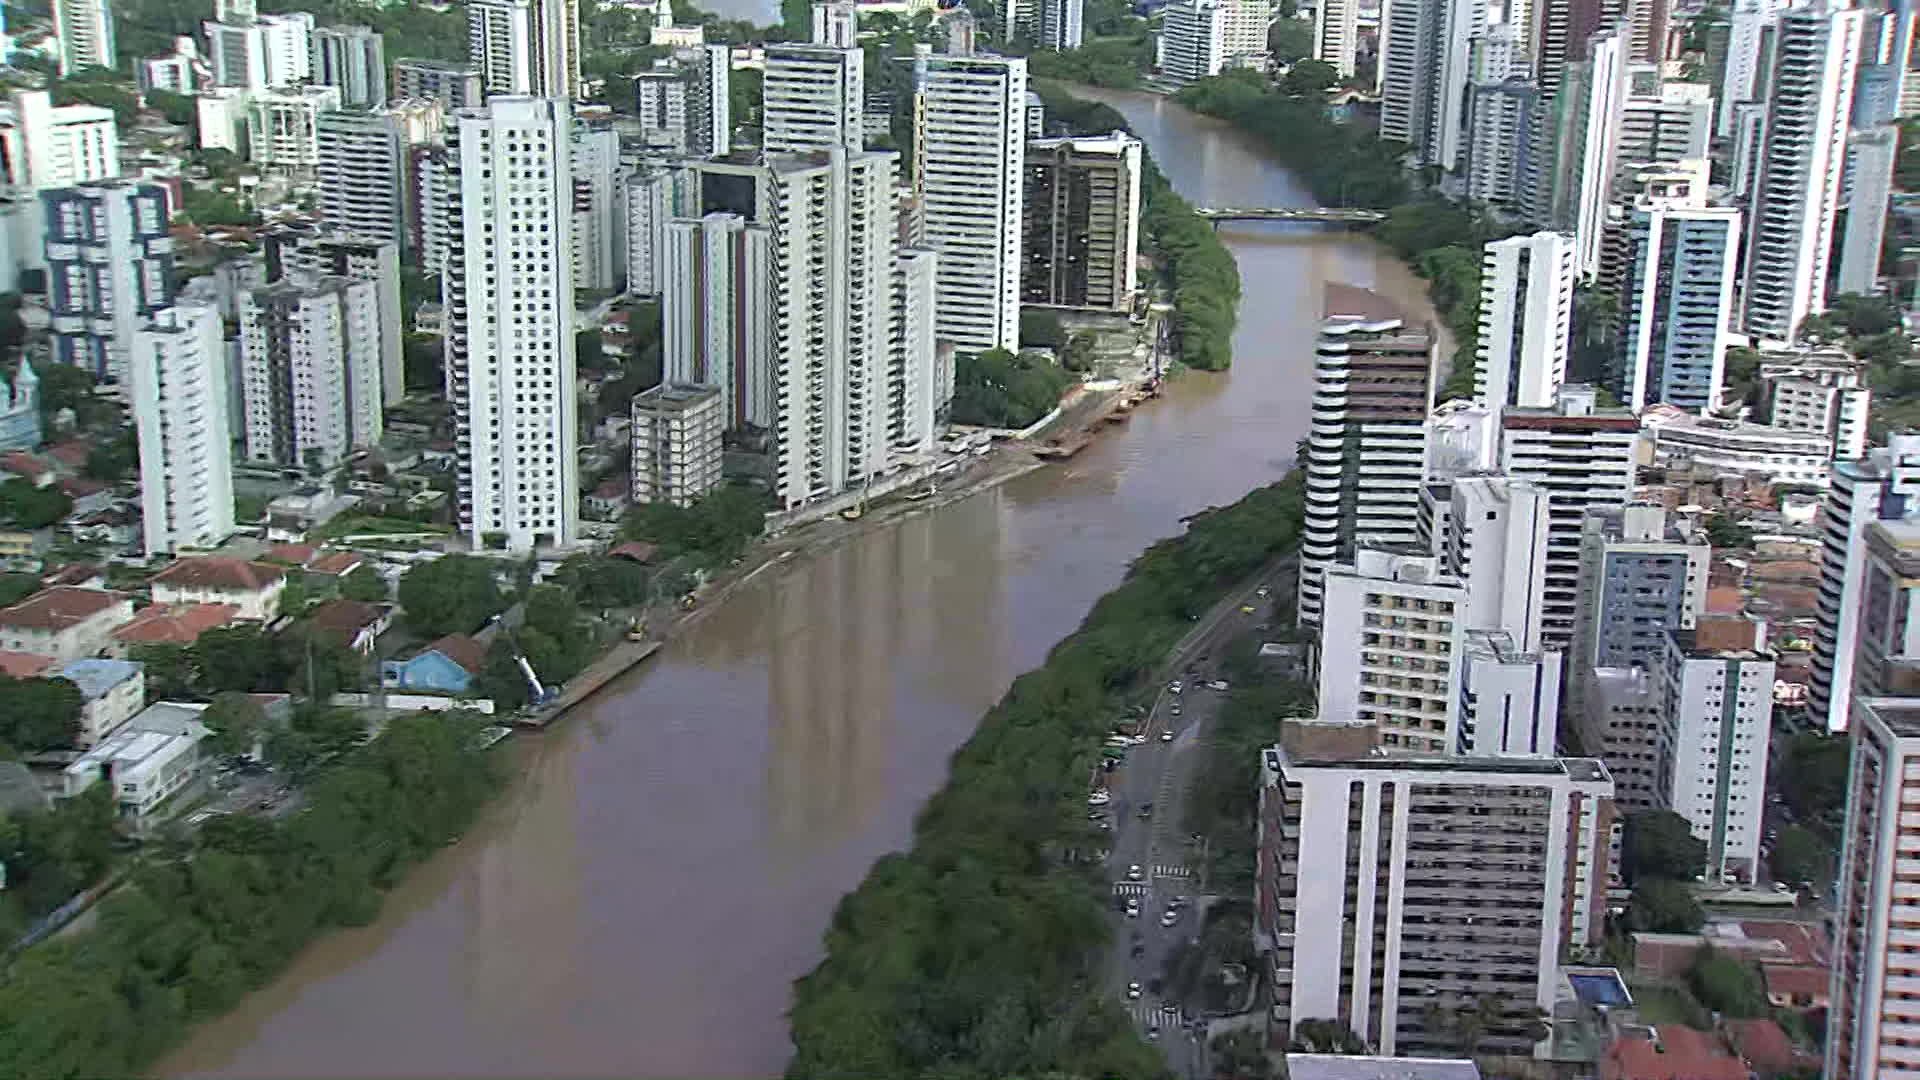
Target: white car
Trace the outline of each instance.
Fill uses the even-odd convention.
[[[1138,864],[1130,864],[1125,875],[1129,881],[1141,881],[1143,874],[1142,867]]]
[[[1217,692],[1223,692],[1229,690],[1229,682],[1217,680],[1209,683],[1209,688]]]
[[[1172,731],[1166,731],[1161,734],[1160,741],[1164,743],[1168,743],[1174,740],[1175,736]]]
[[[1126,907],[1125,912],[1127,918],[1138,918],[1141,909],[1137,900],[1129,900]]]
[[[1263,599],[1271,596],[1271,587],[1262,585],[1256,591],[1256,595]]]
[[[1163,914],[1160,920],[1161,927],[1171,927],[1177,922],[1179,917],[1177,911],[1169,910]]]
[[[1128,982],[1126,990],[1126,997],[1131,1000],[1140,999],[1142,992],[1141,984],[1137,982]]]
[[[1111,801],[1111,797],[1104,791],[1094,791],[1087,797],[1087,805],[1092,806],[1101,806],[1106,805]]]
[[[1183,692],[1184,686],[1179,680],[1171,682],[1168,686],[1168,691],[1173,694],[1177,695]]]

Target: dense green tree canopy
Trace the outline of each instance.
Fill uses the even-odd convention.
[[[1636,885],[1644,879],[1665,879],[1686,882],[1703,873],[1707,851],[1705,842],[1694,836],[1686,819],[1673,811],[1654,810],[1636,813],[1627,819],[1621,861],[1622,874],[1628,883]]]
[[[975,355],[962,355],[956,363],[951,417],[956,423],[1018,429],[1033,424],[1055,408],[1066,388],[1078,380],[1074,375],[1040,354],[1024,353],[1017,356],[1003,349],[994,349]]]
[[[421,635],[436,638],[447,634],[475,632],[489,617],[506,608],[506,599],[499,586],[491,560],[473,556],[451,554],[429,562],[413,565],[401,578],[398,591],[399,600],[406,622]]]
[[[22,753],[71,747],[78,734],[83,697],[75,684],[63,678],[38,678],[16,679],[0,673],[0,744]]]

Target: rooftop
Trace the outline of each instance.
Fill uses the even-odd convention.
[[[97,658],[85,658],[69,663],[57,673],[59,677],[74,683],[88,702],[97,699],[112,691],[116,687],[141,674],[144,665],[132,661]]]
[[[384,605],[345,599],[334,599],[321,604],[309,614],[308,619],[314,630],[327,637],[340,642],[351,641],[360,631],[377,624],[389,609]]]
[[[484,668],[488,650],[486,646],[474,638],[460,634],[452,634],[432,642],[422,652],[437,652],[451,660],[470,673],[479,674]]]
[[[115,629],[112,635],[115,640],[130,644],[193,644],[201,634],[232,622],[239,615],[239,607],[229,604],[179,603],[152,605],[138,612],[131,621]]]
[[[44,589],[9,607],[0,608],[0,626],[42,631],[57,632],[75,626],[130,599],[125,593],[61,585]]]
[[[720,391],[714,387],[685,384],[670,384],[664,383],[639,393],[633,400],[634,407],[674,411],[685,410],[718,397]]]
[[[1322,315],[1324,319],[1352,319],[1377,322],[1406,320],[1405,310],[1391,299],[1367,289],[1330,281],[1324,286]]]
[[[0,650],[0,674],[15,679],[28,679],[42,676],[52,663],[50,658],[34,654]]]
[[[1630,1036],[1620,1038],[1608,1047],[1600,1074],[1611,1080],[1751,1080],[1746,1067],[1709,1034],[1683,1026],[1659,1026],[1652,1040]]]
[[[233,591],[261,591],[284,579],[286,573],[282,568],[266,563],[226,557],[197,557],[178,560],[151,580],[153,584],[186,589],[213,589]]]
[[[1462,1059],[1328,1055],[1289,1053],[1286,1057],[1287,1071],[1292,1080],[1480,1080],[1481,1074],[1473,1061]]]

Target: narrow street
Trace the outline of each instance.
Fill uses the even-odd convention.
[[[1162,999],[1159,980],[1169,955],[1180,943],[1198,939],[1207,899],[1202,893],[1204,858],[1183,827],[1186,797],[1206,761],[1210,726],[1226,694],[1209,687],[1218,677],[1220,655],[1225,644],[1269,618],[1272,595],[1262,597],[1261,590],[1278,590],[1289,578],[1292,555],[1269,564],[1208,611],[1173,650],[1161,674],[1164,681],[1139,731],[1146,740],[1130,750],[1121,764],[1106,777],[1111,802],[1101,808],[1113,831],[1107,866],[1114,886],[1111,913],[1116,929],[1108,984],[1144,1034],[1159,1043],[1176,1073],[1193,1078],[1206,1076],[1206,1048],[1176,1003]]]

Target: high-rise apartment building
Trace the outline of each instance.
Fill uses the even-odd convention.
[[[1820,518],[1822,546],[1814,655],[1808,686],[1808,706],[1812,717],[1832,730],[1844,730],[1854,696],[1857,660],[1861,649],[1860,624],[1865,588],[1869,528],[1878,521],[1902,521],[1920,515],[1920,434],[1890,433],[1885,448],[1874,448],[1858,460],[1836,462],[1831,469],[1830,484]]]
[[[257,16],[246,10],[224,11],[217,20],[201,24],[207,39],[213,86],[235,88],[251,92],[293,87],[312,78],[312,38],[315,26],[314,16],[304,12]]]
[[[712,386],[665,382],[635,396],[631,404],[631,469],[633,502],[640,504],[662,503],[686,508],[722,483],[723,437],[727,424],[720,390]]]
[[[1420,494],[1425,481],[1427,418],[1432,409],[1438,380],[1436,338],[1430,327],[1409,324],[1403,311],[1380,295],[1343,285],[1328,284],[1316,354],[1313,420],[1306,453],[1307,501],[1299,580],[1298,618],[1304,623],[1318,625],[1322,614],[1321,577],[1333,565],[1350,561],[1360,540],[1391,546],[1417,543]]]
[[[1623,505],[1632,488],[1639,423],[1631,410],[1597,408],[1591,387],[1564,387],[1556,408],[1513,408],[1502,415],[1501,468],[1511,479],[1529,482],[1548,491],[1550,503],[1543,616],[1543,642],[1547,648],[1565,649],[1571,642],[1576,619],[1583,519],[1588,508]]]
[[[1666,662],[1669,629],[1692,630],[1704,609],[1710,548],[1702,536],[1653,505],[1631,504],[1622,509],[1590,511],[1583,543],[1579,622],[1574,643],[1568,709],[1584,747],[1599,754],[1615,778],[1620,806],[1634,810],[1666,808],[1672,783],[1662,741],[1663,703],[1655,674]]]
[[[383,431],[380,314],[376,288],[372,283],[343,277],[314,277],[297,273],[243,295],[240,305],[242,380],[245,411],[244,448],[249,461],[301,468],[317,474],[332,470],[354,450],[377,446]]]
[[[1758,102],[1767,95],[1768,67],[1772,60],[1771,37],[1777,12],[1789,5],[1785,0],[1736,0],[1728,16],[1728,30],[1722,74],[1717,90],[1716,135],[1729,138],[1734,134],[1736,109],[1742,104]]]
[[[405,244],[408,233],[409,202],[405,197],[412,143],[407,140],[405,125],[384,108],[344,110],[324,113],[315,118],[319,218],[329,226],[359,235]]]
[[[661,304],[663,343],[663,379],[669,383],[713,387],[723,428],[772,430],[775,422],[774,316],[773,279],[774,235],[768,225],[752,223],[739,214],[716,212],[700,218],[674,220],[665,224]]]
[[[1550,1010],[1559,986],[1561,958],[1573,947],[1593,946],[1603,934],[1614,822],[1612,781],[1603,765],[1590,759],[1470,757],[1386,757],[1370,754],[1365,726],[1288,722],[1276,747],[1263,751],[1257,850],[1255,940],[1266,959],[1273,1022],[1286,1034],[1308,1020],[1337,1020],[1385,1056],[1456,1052],[1450,1036],[1431,1022],[1434,1011],[1469,1010],[1490,999],[1503,1005],[1484,1030],[1486,1052],[1527,1054],[1534,1043],[1528,1028],[1538,1010]]]
[[[1794,354],[1763,355],[1760,376],[1767,395],[1766,423],[1793,432],[1810,432],[1828,437],[1835,461],[1856,460],[1866,455],[1873,391],[1863,383],[1866,366],[1842,349],[1808,349]]]
[[[212,305],[182,303],[156,311],[131,336],[128,378],[139,454],[144,545],[149,556],[193,548],[211,548],[225,541],[234,531],[230,436],[228,428],[226,357],[222,317]]]
[[[399,58],[393,64],[393,97],[397,100],[416,98],[438,100],[450,110],[479,106],[483,96],[482,74],[478,66],[470,62],[454,62],[417,58]]]
[[[1009,0],[1003,7],[1003,29],[1007,40],[1024,39],[1030,47],[1056,51],[1076,49],[1082,45],[1084,30],[1084,0]],[[970,55],[975,51],[971,48],[948,51],[957,55]]]
[[[314,176],[319,166],[319,117],[339,108],[339,90],[333,87],[304,85],[284,90],[264,91],[250,96],[246,113],[250,161],[259,166],[303,177]]]
[[[1559,702],[1563,677],[1563,654],[1550,650],[1525,651],[1509,634],[1499,631],[1468,631],[1459,666],[1460,701],[1454,750],[1459,754],[1480,757],[1551,757],[1557,753]]]
[[[52,0],[52,23],[58,49],[57,56],[59,73],[64,79],[86,68],[113,68],[117,67],[113,16],[109,0]]]
[[[1576,259],[1572,236],[1545,231],[1486,243],[1483,252],[1478,340],[1475,364],[1475,398],[1481,405],[1496,408],[1512,405],[1540,409],[1554,404],[1565,376],[1571,340],[1571,320],[1576,279]]]
[[[942,347],[936,337],[938,254],[928,249],[905,247],[897,249],[892,280],[892,318],[888,367],[886,420],[888,445],[899,455],[929,451],[950,407],[954,379],[952,349]]]
[[[1853,131],[1846,140],[1850,165],[1850,189],[1846,203],[1848,211],[1842,238],[1836,286],[1839,293],[1872,294],[1878,283],[1899,141],[1898,128],[1890,123]]]
[[[618,135],[608,122],[575,122],[571,142],[574,219],[571,259],[574,284],[577,289],[610,292],[623,287],[627,261],[625,249],[627,222],[623,201],[625,196],[624,173]]]
[[[915,193],[920,201],[925,245],[939,253],[937,334],[964,354],[998,348],[1018,351],[1022,261],[1021,245],[1022,183],[1026,142],[1027,64],[1020,58],[915,55]]]
[[[173,245],[169,230],[168,195],[162,186],[124,181],[102,181],[40,194],[46,223],[45,250],[54,360],[90,371],[97,379],[125,385],[135,331],[160,311],[174,304]]]
[[[378,366],[382,400],[386,406],[397,405],[404,395],[403,366],[404,347],[399,246],[396,242],[328,228],[316,231],[282,227],[266,234],[267,281],[278,281],[292,273],[346,278],[371,284],[378,314],[376,325]]]
[[[1131,310],[1137,279],[1142,148],[1138,139],[1117,131],[1109,136],[1033,140],[1027,143],[1023,189],[1022,296],[1023,303],[1122,312]]]
[[[770,153],[842,148],[851,152],[863,149],[864,68],[861,50],[827,45],[769,45],[763,85],[763,145]]]
[[[62,188],[120,176],[117,125],[112,110],[86,105],[53,106],[48,91],[15,91],[10,118],[0,113],[0,152],[4,153],[7,182],[15,186],[35,189]]]
[[[584,93],[580,72],[580,36],[578,0],[474,0],[467,5],[470,61],[479,69],[484,90],[489,94],[528,94],[543,97],[573,99]]]
[[[1522,74],[1496,80],[1476,82],[1470,89],[1469,130],[1467,153],[1466,195],[1470,200],[1523,213],[1533,203],[1540,170],[1546,163],[1536,158],[1536,145],[1532,133],[1545,103],[1536,83]]]
[[[1619,145],[1627,87],[1626,43],[1617,31],[1602,31],[1588,40],[1586,58],[1570,66],[1560,88],[1558,131],[1564,133],[1554,175],[1553,215],[1556,222],[1574,234],[1579,271],[1589,276],[1598,268],[1602,235],[1620,158]]]
[[[1742,617],[1709,616],[1700,618],[1694,629],[1669,629],[1658,675],[1662,713],[1659,737],[1664,773],[1660,778],[1664,805],[1688,820],[1693,835],[1707,844],[1707,872],[1719,880],[1758,881],[1776,665],[1772,654],[1765,649],[1765,624]]]
[[[1702,83],[1665,82],[1650,94],[1631,94],[1624,99],[1616,154],[1619,169],[1635,166],[1670,163],[1707,157],[1714,126],[1713,105],[1710,88]]]
[[[564,100],[503,95],[490,98],[483,108],[456,113],[449,133],[444,200],[449,248],[443,280],[448,395],[454,410],[459,524],[471,543],[520,551],[572,542],[576,533],[578,485],[573,286],[571,270],[574,189],[571,168],[572,109]]]
[[[1227,55],[1227,32],[1228,14],[1224,0],[1175,0],[1163,8],[1161,27],[1156,40],[1156,64],[1164,78],[1177,83],[1188,83],[1218,75],[1223,68]]]
[[[1382,15],[1383,25],[1379,58],[1381,86],[1380,137],[1410,144],[1421,162],[1452,170],[1459,167],[1469,133],[1465,114],[1473,72],[1473,39],[1491,29],[1485,0],[1413,0],[1387,8]]]
[[[1630,261],[1618,298],[1620,319],[1619,354],[1612,365],[1611,388],[1618,400],[1636,410],[1661,402],[1691,411],[1717,407],[1723,382],[1725,353],[1730,344],[1741,220],[1737,208],[1700,206],[1696,200],[1669,200],[1643,195],[1629,213],[1623,230]]]
[[[691,169],[669,164],[644,163],[629,172],[624,179],[626,219],[627,291],[634,296],[654,296],[662,292],[667,225],[673,218],[696,216],[698,174]]]
[[[1457,741],[1466,632],[1467,589],[1459,579],[1444,573],[1439,559],[1408,548],[1371,547],[1363,544],[1355,549],[1352,563],[1331,565],[1324,571],[1321,622],[1322,659],[1318,683],[1318,718],[1335,723],[1357,722],[1376,726],[1386,751],[1438,755],[1452,753]]]
[[[366,26],[319,27],[312,35],[311,75],[316,84],[338,88],[343,106],[347,108],[384,106],[388,101],[387,73],[382,36]]]
[[[1832,1080],[1908,1080],[1920,1074],[1909,1032],[1920,1022],[1920,1007],[1908,989],[1920,971],[1909,937],[1920,918],[1920,896],[1906,879],[1906,867],[1920,841],[1920,824],[1911,807],[1920,802],[1920,699],[1909,697],[1861,697],[1852,704],[1853,732],[1846,815],[1834,900],[1834,944],[1824,1075]]]
[[[1806,316],[1824,311],[1830,258],[1864,13],[1859,9],[1812,7],[1791,9],[1778,15],[1772,51],[1762,150],[1751,196],[1743,301],[1743,325],[1749,336],[1769,342],[1792,342]]]
[[[1452,480],[1442,553],[1444,570],[1461,581],[1468,592],[1461,619],[1467,630],[1501,633],[1509,637],[1517,649],[1531,653],[1541,648],[1546,574],[1545,558],[1550,517],[1548,492],[1541,486],[1495,474],[1459,476]]]
[[[725,154],[731,147],[730,92],[728,46],[718,45],[676,50],[672,59],[657,62],[653,69],[634,76],[635,113],[640,122],[643,142],[648,146],[699,157]]]
[[[1333,66],[1342,78],[1352,78],[1356,73],[1359,32],[1358,18],[1359,6],[1354,0],[1324,0],[1314,8],[1312,57]]]

